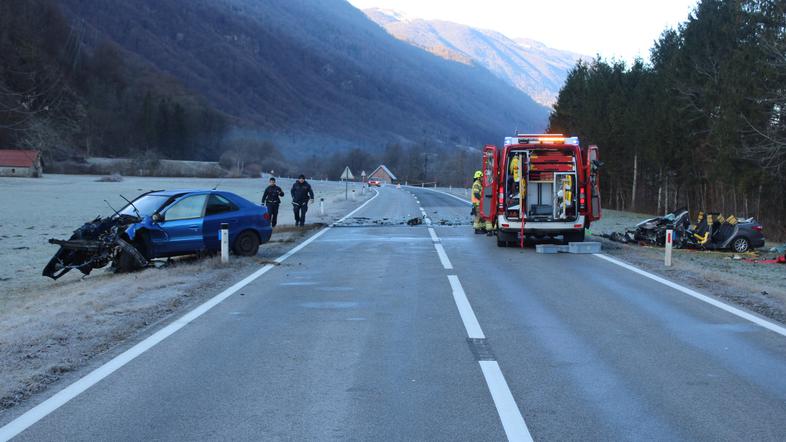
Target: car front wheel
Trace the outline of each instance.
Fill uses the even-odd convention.
[[[732,251],[739,253],[744,253],[750,250],[750,242],[747,238],[743,237],[737,237],[732,243]]]
[[[148,261],[140,251],[134,245],[127,242],[122,239],[118,239],[117,242],[120,248],[118,255],[114,263],[116,271],[121,272],[131,272],[145,267],[148,265]]]
[[[258,236],[253,231],[243,231],[237,238],[234,243],[233,250],[237,255],[244,256],[254,256],[257,254],[260,244]]]

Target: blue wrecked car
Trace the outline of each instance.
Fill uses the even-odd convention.
[[[253,203],[231,192],[215,190],[170,190],[148,192],[135,199],[109,217],[99,217],[77,229],[68,240],[49,239],[50,243],[61,247],[43,270],[43,276],[57,279],[74,268],[86,275],[96,268],[100,268],[110,264],[118,271],[129,271],[147,266],[151,259],[195,254],[212,253],[220,250],[219,232],[221,224],[226,223],[229,227],[229,245],[235,254],[243,256],[255,256],[261,243],[269,242],[272,232],[269,213],[265,207]]]

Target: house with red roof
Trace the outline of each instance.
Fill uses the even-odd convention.
[[[43,162],[41,156],[41,152],[37,150],[28,150],[0,149],[0,176],[9,177],[40,177],[43,173]]]

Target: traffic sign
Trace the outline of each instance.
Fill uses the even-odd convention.
[[[347,166],[342,173],[340,179],[343,180],[354,180],[354,177],[349,167]]]

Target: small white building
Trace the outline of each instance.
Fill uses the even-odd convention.
[[[0,149],[0,176],[11,177],[41,177],[43,173],[43,162],[41,156],[41,152],[37,150],[28,150]]]

